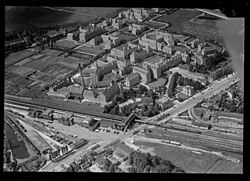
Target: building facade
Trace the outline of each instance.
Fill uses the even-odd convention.
[[[134,73],[126,77],[125,81],[125,85],[128,87],[131,87],[137,85],[139,82],[140,84],[140,77],[139,73]]]
[[[79,31],[80,31],[79,40],[85,42],[86,42],[99,35],[103,33],[103,31],[101,27],[99,26],[94,25],[96,24],[90,24],[92,25],[88,25],[87,27],[83,29],[80,26]]]
[[[137,35],[145,31],[146,30],[146,26],[145,25],[137,24],[133,23],[135,24],[131,24],[129,27],[129,31],[130,30],[132,34]]]

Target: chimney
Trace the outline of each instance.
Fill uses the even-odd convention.
[[[84,78],[83,80],[82,69],[80,62],[78,65],[79,74],[80,72],[81,81],[83,89],[85,89]]]

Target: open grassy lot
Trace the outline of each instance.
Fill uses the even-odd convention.
[[[172,146],[165,145],[153,143],[139,141],[134,143],[136,143],[136,145],[143,145],[147,147],[153,147],[155,151],[156,154],[164,159],[171,161],[173,164],[179,167],[184,169],[187,173],[205,173],[208,168],[218,159],[216,156],[210,154],[206,154],[204,153],[200,155],[195,153],[193,153],[189,150],[184,149]]]
[[[44,49],[46,50],[42,51],[43,54],[51,56],[55,56],[55,57],[62,53],[62,51],[50,49]]]
[[[50,64],[50,62],[44,61],[34,60],[24,65],[26,67],[37,70],[40,70],[44,68]]]
[[[30,156],[30,155],[27,148],[25,144],[25,142],[19,142],[17,139],[17,137],[14,132],[15,132],[13,128],[8,124],[6,123],[4,123],[4,129],[6,133],[7,138],[10,145],[12,151],[15,156],[16,157],[20,159],[29,158]]]
[[[181,9],[179,10],[174,12],[170,14],[164,16],[157,19],[155,20],[158,21],[163,22],[170,23],[171,26],[168,28],[166,29],[173,32],[180,33],[182,32],[181,23],[190,19],[202,13],[200,12],[195,10],[189,9]]]
[[[76,49],[78,52],[78,50],[84,52],[97,55],[98,54],[102,53],[104,50],[104,46],[99,45],[97,46],[88,46],[84,45]]]
[[[26,91],[21,94],[20,95],[24,97],[33,98],[43,98],[45,94],[42,92],[42,89],[45,84],[37,82],[35,82],[37,83],[33,85],[30,89]]]
[[[5,67],[7,67],[12,64],[14,64],[22,60],[35,54],[36,54],[36,51],[32,51],[31,49],[26,49],[28,50],[24,50],[17,52],[12,53],[7,57],[5,59]]]
[[[5,89],[5,94],[15,95],[20,92],[24,89],[24,87],[18,84],[12,84],[12,85],[6,88]]]
[[[79,46],[73,41],[68,40],[66,39],[62,39],[64,40],[60,40],[55,43],[56,45],[57,46],[67,48],[73,48],[77,46]]]
[[[5,80],[4,85],[5,88],[11,85],[13,83],[11,83],[7,81],[6,82]]]
[[[33,72],[35,70],[26,67],[20,66],[17,67],[10,72],[21,75],[26,75]]]
[[[61,74],[63,74],[71,72],[71,70],[64,67],[62,67],[56,64],[54,64],[52,65],[48,67],[47,67],[40,72],[42,72],[48,74],[49,74],[56,77],[57,76]]]
[[[13,81],[17,75],[10,72],[5,71],[5,74],[4,79],[9,81],[12,82],[13,82]]]
[[[35,79],[44,74],[40,72],[35,72],[37,73],[32,74],[29,78]]]
[[[49,84],[53,82],[55,79],[55,77],[53,76],[47,75],[43,75],[38,78],[36,79],[44,82],[45,82]]]
[[[55,57],[47,56],[49,55],[40,54],[32,57],[35,59],[32,61],[27,62],[29,63],[24,64],[24,66],[30,68],[30,69],[41,70],[50,64],[54,63],[57,59]]]
[[[219,160],[220,158],[212,154],[209,154],[205,153],[199,154],[193,153],[189,150],[184,149],[176,147],[165,145],[153,143],[138,141],[134,143],[137,145],[142,145],[148,147],[153,147],[156,154],[164,159],[171,161],[173,164],[182,168],[188,173],[207,173],[208,171],[211,173],[241,173],[242,171],[242,163],[238,164],[222,159],[217,165],[218,158]]]
[[[57,62],[58,65],[68,67],[66,68],[75,69],[73,70],[77,69],[79,63],[82,64],[88,64],[89,62],[89,60],[85,61],[83,61],[79,59],[78,60],[74,58],[72,58],[68,57],[63,59],[59,62]]]
[[[31,58],[27,58],[15,64],[17,66],[21,66],[33,60]]]
[[[164,26],[165,26],[165,24],[153,22],[147,22],[149,21],[145,22],[144,24],[150,26],[148,27],[156,28],[160,28]]]
[[[195,35],[199,37],[213,39],[221,43],[223,43],[223,40],[221,36],[220,37],[216,27],[213,27],[205,25],[195,23],[191,22],[185,22],[183,23],[182,24],[182,28],[183,32]]]

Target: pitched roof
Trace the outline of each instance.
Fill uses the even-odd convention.
[[[139,77],[139,73],[135,72],[137,73],[129,74],[131,75],[127,76],[127,79],[131,80],[135,78]]]

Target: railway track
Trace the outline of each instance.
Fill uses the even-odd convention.
[[[175,138],[177,140],[183,140],[192,142],[201,143],[209,145],[218,145],[218,147],[224,147],[232,149],[233,148],[240,150],[243,150],[243,142],[235,141],[231,140],[227,140],[213,137],[211,136],[207,136],[198,134],[173,131],[171,130],[163,135],[171,138]],[[231,141],[233,142],[230,142]]]
[[[59,112],[72,112],[81,115],[93,116],[94,117],[108,120],[113,121],[119,121],[121,122],[124,118],[122,117],[118,117],[120,118],[113,116],[115,115],[111,115],[112,119],[111,119],[109,115],[96,115],[96,113],[92,113],[88,112],[84,113],[77,111],[73,111],[69,109],[65,108],[54,108],[57,106],[53,106],[47,105],[46,106],[40,105],[36,103],[29,103],[22,101],[11,100],[7,98],[5,98],[5,104],[12,104],[16,106],[20,106],[32,108],[40,108],[45,109],[43,108],[49,109],[47,108],[52,109]],[[100,114],[99,112],[98,114]]]

